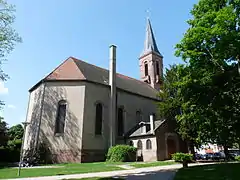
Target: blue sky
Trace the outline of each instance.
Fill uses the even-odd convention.
[[[143,48],[147,13],[148,8],[150,12],[150,18],[157,43],[160,51],[164,57],[164,66],[166,67],[170,64],[182,62],[174,56],[174,45],[180,41],[188,27],[186,22],[190,17],[190,11],[193,5],[198,0],[186,0],[182,1],[170,0],[166,1],[160,0],[147,0],[143,1],[135,0],[123,0],[119,1],[107,0],[45,0],[9,0],[9,2],[16,5],[16,19],[14,27],[23,39],[22,43],[17,45],[14,50],[8,57],[8,62],[3,63],[5,72],[9,74],[10,78],[6,83],[0,85],[0,99],[5,101],[5,106],[1,113],[9,125],[13,125],[25,121],[28,101],[28,90],[42,78],[51,71],[69,56],[73,56],[80,59],[108,69],[108,63],[109,45],[113,44],[117,45],[117,72],[136,78],[139,78],[138,58]]]

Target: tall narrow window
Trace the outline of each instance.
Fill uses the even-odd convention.
[[[95,121],[95,134],[97,135],[101,135],[102,133],[102,127],[103,111],[102,105],[103,104],[100,103],[96,104],[96,108]]]
[[[123,108],[118,108],[118,136],[123,136],[124,130],[124,115],[123,112],[124,114]]]
[[[160,75],[159,67],[159,63],[160,62],[156,61],[156,71],[157,75]]]
[[[137,124],[141,122],[141,112],[140,111],[136,111],[136,122]]]
[[[148,64],[146,63],[144,64],[145,76],[148,76]]]
[[[65,100],[61,100],[60,102],[59,100],[57,114],[55,129],[55,133],[64,133],[65,122],[66,114],[66,106],[67,104]]]
[[[138,140],[137,144],[137,148],[138,150],[142,150],[142,141],[140,140]]]
[[[152,149],[152,144],[150,139],[149,138],[146,142],[146,149]]]

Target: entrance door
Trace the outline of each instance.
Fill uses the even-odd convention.
[[[167,139],[168,154],[168,158],[171,159],[171,154],[177,153],[176,152],[176,144],[174,140],[170,138]]]

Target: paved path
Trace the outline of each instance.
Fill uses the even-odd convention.
[[[125,170],[114,171],[106,172],[86,173],[82,174],[74,174],[70,175],[52,176],[38,177],[28,178],[19,178],[16,180],[56,180],[76,178],[81,179],[81,178],[96,177],[126,177],[127,180],[150,180],[148,179],[155,180],[172,180],[177,170],[181,168],[183,166],[180,164],[175,164],[173,165],[161,166],[153,167],[141,168]],[[205,165],[210,164],[215,164],[213,163],[197,163],[195,164],[190,164],[189,166]]]

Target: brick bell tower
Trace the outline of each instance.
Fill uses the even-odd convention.
[[[147,83],[157,90],[160,90],[160,87],[162,83],[163,73],[163,57],[159,51],[156,43],[151,25],[150,21],[148,18],[147,20],[146,35],[144,44],[144,48],[142,53],[139,58],[140,72],[141,80]]]

